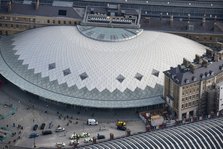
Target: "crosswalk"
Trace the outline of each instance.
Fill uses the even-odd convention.
[[[207,120],[189,124],[171,128],[161,130],[157,131],[144,133],[110,141],[103,142],[96,144],[85,146],[79,147],[82,149],[202,149],[223,149],[223,118],[217,118],[215,119]]]

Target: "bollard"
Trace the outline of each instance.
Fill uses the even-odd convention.
[[[95,137],[93,137],[93,144],[96,144],[97,142]]]
[[[110,140],[113,140],[114,138],[114,134],[112,133],[110,133]]]
[[[129,129],[126,130],[126,135],[129,136],[131,135],[131,130]]]

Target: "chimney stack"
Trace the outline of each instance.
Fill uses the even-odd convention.
[[[205,58],[204,60],[203,58],[202,67],[207,67],[208,66],[208,62]]]
[[[198,64],[202,64],[203,60],[204,59],[200,56],[196,54],[195,57],[194,62],[196,62]]]
[[[220,59],[219,53],[216,53],[214,56],[214,61],[219,61]]]
[[[206,54],[208,58],[210,58],[214,56],[214,54],[213,50],[209,49],[206,49]]]
[[[196,68],[196,65],[192,63],[190,65],[190,70],[193,74]]]
[[[189,67],[189,66],[191,62],[189,61],[185,58],[183,58],[183,64],[185,67]]]

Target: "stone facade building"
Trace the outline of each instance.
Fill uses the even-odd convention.
[[[181,120],[184,118],[188,118],[191,116],[199,116],[213,113],[218,112],[222,109],[222,96],[221,90],[223,78],[223,52],[221,51],[217,52],[207,49],[205,54],[201,56],[196,55],[196,56],[193,62],[189,62],[188,60],[184,59],[182,64],[174,68],[169,68],[171,69],[164,72],[165,77],[164,80],[164,96],[167,102],[172,108],[179,120]]]

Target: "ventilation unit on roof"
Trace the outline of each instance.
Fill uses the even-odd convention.
[[[152,71],[152,75],[156,76],[157,78],[159,75],[159,71],[154,69]]]
[[[56,64],[54,63],[52,63],[48,65],[48,70],[51,70],[55,68],[56,66]]]
[[[63,71],[64,76],[69,75],[71,72],[69,68],[64,70]]]
[[[86,72],[83,73],[79,75],[82,81],[83,80],[85,79],[88,78],[88,76]]]
[[[125,77],[120,74],[116,79],[121,83],[124,81]]]
[[[136,79],[140,81],[141,81],[141,80],[143,76],[143,75],[139,73],[138,72],[135,76]]]

